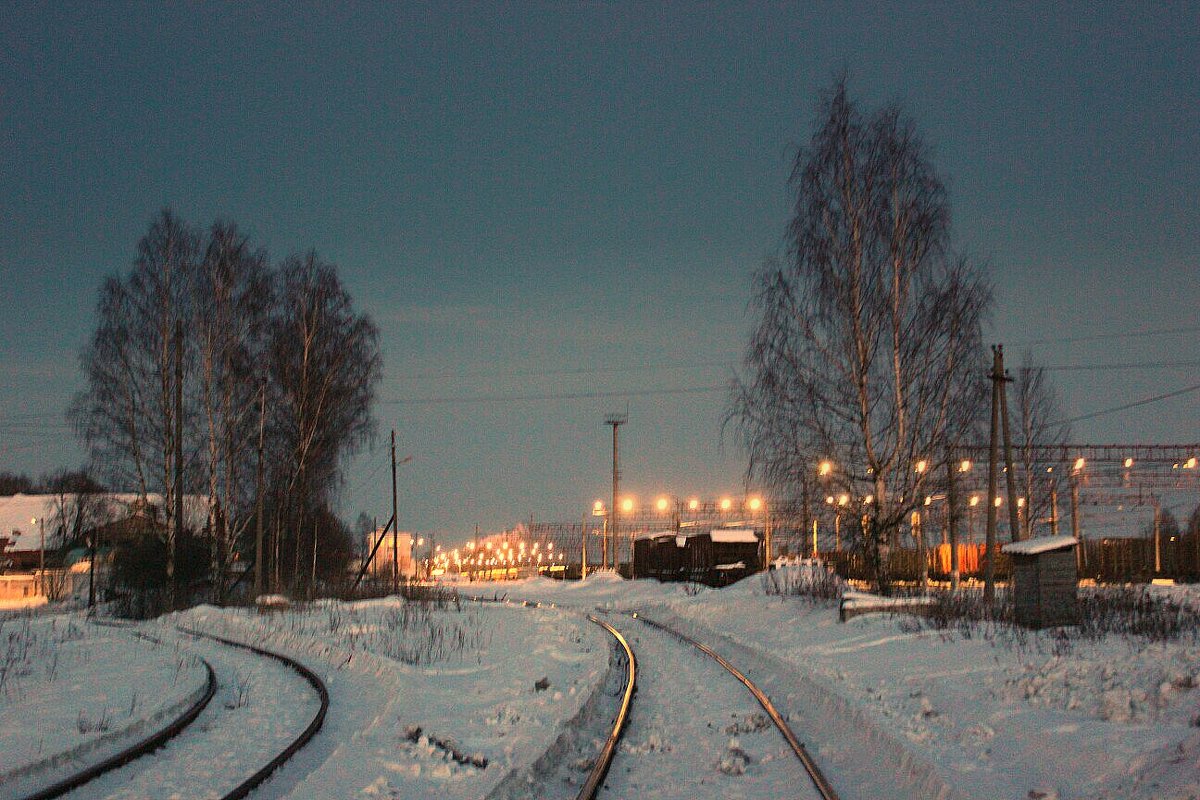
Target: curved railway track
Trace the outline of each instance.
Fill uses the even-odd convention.
[[[178,717],[156,733],[105,759],[32,794],[23,796],[19,800],[49,800],[60,797],[161,748],[186,730],[209,704],[216,692],[218,684],[215,672],[208,660],[201,658],[207,672],[207,685],[204,694]],[[233,640],[181,627],[180,631],[190,636],[207,639],[277,661],[296,672],[312,686],[320,698],[319,709],[302,733],[265,765],[230,791],[221,796],[221,800],[242,800],[267,779],[311,740],[322,727],[329,707],[329,692],[321,678],[299,662],[282,654]],[[160,643],[156,638],[136,631],[135,636]],[[95,622],[121,628],[128,626],[109,623]]]
[[[231,647],[245,650],[261,656],[276,660],[298,673],[314,688],[320,699],[319,709],[304,731],[266,765],[229,792],[222,796],[221,800],[240,800],[268,779],[272,774],[310,741],[322,727],[329,707],[329,694],[326,686],[319,676],[299,662],[279,653],[218,636],[188,629],[180,628],[185,633],[192,636],[209,639]]]
[[[608,772],[629,719],[629,715],[636,686],[637,675],[636,658],[628,641],[616,628],[592,614],[587,614],[586,618],[609,633],[624,656],[625,668],[617,711],[604,743],[577,795],[575,800],[594,800],[598,793]],[[473,602],[521,605],[523,607],[540,608],[544,605],[556,608],[554,604],[523,600],[508,600],[506,596],[494,596],[490,598],[481,596],[467,596]]]
[[[169,724],[152,735],[89,767],[71,775],[39,791],[23,796],[20,800],[50,800],[61,796],[160,748],[187,728],[208,705],[216,693],[217,679],[211,664],[205,659],[201,658],[207,673],[207,683],[205,691],[200,698]]]
[[[676,630],[637,613],[633,611],[632,617],[649,626],[655,628],[688,644],[709,656],[745,686],[768,715],[802,765],[812,781],[822,800],[839,800],[837,793],[803,744],[799,740],[766,694],[745,675],[719,654],[706,645]]]
[[[703,652],[744,685],[768,716],[804,769],[822,800],[839,800],[838,794],[806,748],[765,693],[742,672],[709,646],[669,627],[632,611],[631,618],[661,631]],[[618,712],[607,738],[576,800],[595,800],[610,767],[627,724],[636,682],[636,658],[627,640],[615,627],[589,613],[587,619],[605,629],[615,639],[626,655],[627,673]],[[475,596],[470,599],[481,602],[512,603],[527,607],[540,607],[544,604],[538,601],[508,600],[502,597],[487,598]]]
[[[577,800],[594,800],[611,765],[617,746],[627,724],[633,695],[636,687],[636,660],[630,645],[623,635],[612,626],[591,614],[586,618],[607,631],[624,651],[627,666],[624,686],[618,711],[610,732],[586,780],[577,796]]]

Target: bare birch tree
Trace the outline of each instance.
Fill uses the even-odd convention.
[[[795,196],[787,262],[770,262],[756,275],[758,323],[747,351],[744,377],[734,381],[731,414],[749,456],[749,471],[780,493],[794,495],[816,479],[851,498],[852,515],[864,519],[859,543],[882,589],[887,589],[887,551],[910,512],[920,504],[953,447],[977,424],[984,390],[980,324],[991,303],[990,287],[980,272],[949,248],[949,210],[944,191],[913,124],[894,106],[865,115],[851,100],[842,80],[822,100],[817,128],[809,147],[798,153],[792,175]],[[821,462],[830,463],[826,475],[817,474]]]
[[[311,565],[314,511],[330,508],[344,459],[372,435],[370,409],[381,368],[377,331],[369,318],[356,312],[333,267],[312,256],[290,258],[275,271],[232,223],[217,223],[203,237],[167,210],[157,216],[139,243],[137,259],[127,275],[110,277],[102,287],[98,309],[99,323],[81,358],[87,386],[75,399],[70,414],[96,465],[111,485],[133,487],[141,496],[161,492],[168,515],[176,496],[176,361],[182,366],[185,491],[207,493],[212,547],[186,547],[189,560],[206,548],[217,601],[222,599],[238,540],[253,519],[261,407],[271,408],[265,446],[273,472],[265,494],[286,541],[275,540],[274,571],[286,555],[293,580],[299,573],[301,546],[307,545],[309,576],[321,572]],[[169,573],[173,562],[175,529],[165,528]],[[330,539],[324,548],[331,557],[343,550]],[[176,359],[176,330],[182,331],[182,358]]]
[[[321,262],[314,253],[290,258],[281,266],[277,310],[270,327],[268,363],[276,396],[271,424],[275,454],[274,495],[285,525],[283,552],[292,555],[291,576],[295,585],[306,573],[299,568],[306,546],[311,559],[311,542],[303,533],[316,510],[328,505],[338,485],[341,464],[370,438],[375,428],[370,409],[381,372],[378,332],[370,317],[356,312],[332,265]]]
[[[255,446],[258,418],[254,412],[262,374],[261,362],[272,299],[271,277],[264,252],[255,251],[233,223],[218,223],[210,228],[203,256],[194,277],[192,334],[196,340],[199,405],[203,415],[204,467],[212,533],[212,578],[217,602],[222,602],[236,543],[251,520]]]
[[[1065,444],[1070,439],[1071,425],[1064,421],[1065,415],[1058,395],[1046,375],[1044,367],[1036,365],[1031,351],[1027,350],[1023,355],[1014,385],[1019,427],[1016,448],[1020,463],[1021,479],[1026,505],[1025,514],[1022,521],[1024,538],[1031,538],[1034,523],[1048,522],[1052,509],[1052,497],[1060,488],[1058,481],[1066,472],[1062,456],[1064,451],[1053,446]]]
[[[127,277],[112,276],[104,282],[98,307],[99,326],[80,357],[87,380],[86,388],[76,397],[69,414],[89,450],[93,462],[110,482],[121,485],[132,479],[138,493],[161,492],[166,509],[172,508],[175,496],[176,436],[175,414],[176,331],[190,313],[191,283],[198,256],[199,239],[193,231],[168,209],[158,215],[138,244],[138,255]],[[178,533],[169,523],[165,529],[169,552]],[[186,360],[191,348],[184,348],[184,373],[191,373]]]

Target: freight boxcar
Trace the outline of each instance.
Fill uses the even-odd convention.
[[[760,569],[761,539],[752,529],[714,528],[686,528],[678,531],[644,533],[635,539],[634,570],[635,577],[652,577],[662,581],[688,581],[702,583],[712,586],[724,586]]]

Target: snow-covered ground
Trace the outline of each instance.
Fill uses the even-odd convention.
[[[873,726],[920,761],[928,762],[958,793],[978,798],[1200,798],[1200,643],[1189,640],[1155,644],[1136,637],[1111,636],[1101,641],[1068,640],[1050,631],[1034,633],[987,626],[968,631],[929,631],[895,616],[869,615],[838,623],[836,604],[766,594],[761,576],[718,591],[643,581],[627,583],[602,575],[581,585],[539,580],[507,585],[510,596],[571,605],[658,611],[695,624],[719,650],[722,637],[793,665],[824,690],[862,711],[861,724]],[[1195,603],[1200,594],[1190,586],[1160,590]]]
[[[606,676],[609,648],[607,634],[581,617],[556,609],[467,604],[439,609],[421,608],[392,599],[357,604],[323,603],[306,610],[266,614],[202,607],[170,620],[295,656],[325,679],[332,697],[325,729],[260,794],[265,797],[332,798],[483,797],[512,771],[526,768],[546,750]]]
[[[0,788],[0,796],[43,775],[57,771],[66,762],[95,759],[119,748],[126,739],[146,736],[163,725],[156,720],[171,717],[201,693],[207,684],[207,670],[192,653],[169,644],[158,644],[134,637],[129,631],[90,625],[78,614],[46,615],[23,614],[0,617]]]
[[[856,796],[1177,800],[1200,796],[1200,644],[1190,640],[1155,643],[1127,635],[1094,640],[984,626],[933,632],[902,617],[869,615],[838,623],[836,605],[768,594],[760,576],[720,590],[595,574],[585,582],[531,581],[460,586],[463,593],[542,601],[541,607],[486,603],[423,609],[392,599],[355,604],[326,603],[270,614],[202,607],[141,627],[168,643],[157,647],[67,616],[4,621],[5,642],[20,624],[41,649],[10,677],[0,698],[0,764],[8,771],[79,740],[80,710],[111,706],[110,719],[138,692],[135,710],[148,714],[148,699],[166,705],[200,685],[204,673],[190,653],[237,661],[217,645],[194,645],[175,628],[181,624],[295,655],[325,679],[332,695],[329,717],[320,735],[255,795],[278,798],[457,798],[542,796],[551,779],[569,796],[604,728],[584,714],[609,676],[610,639],[579,612],[598,609],[629,637],[641,659],[642,680],[626,738],[608,779],[609,796],[774,797],[783,773],[794,768],[775,732],[757,727],[754,701],[704,657],[620,612],[635,609],[705,640],[763,684],[847,800]],[[308,715],[302,680],[275,675],[245,680],[247,731],[265,740],[303,721],[271,726],[266,701],[271,695],[291,695]],[[524,776],[548,748],[561,746],[564,728],[581,733],[567,771],[527,784]],[[227,759],[215,721],[210,744],[199,743],[192,761]],[[1155,589],[1200,606],[1200,593],[1190,587]],[[799,773],[783,780],[794,795],[810,789]],[[220,707],[238,694],[226,681]],[[104,676],[96,685],[84,673]]]
[[[610,615],[608,621],[622,631],[636,654],[638,670],[638,693],[623,741],[605,783],[606,797],[650,799],[716,797],[728,799],[819,798],[800,762],[752,696],[714,660],[683,642],[632,618]]]

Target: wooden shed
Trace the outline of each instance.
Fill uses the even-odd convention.
[[[1076,552],[1077,541],[1071,536],[1038,537],[1002,546],[1002,552],[1011,556],[1013,568],[1012,588],[1015,618],[1018,624],[1032,628],[1039,628],[1078,624],[1079,616],[1077,597],[1078,582]]]

